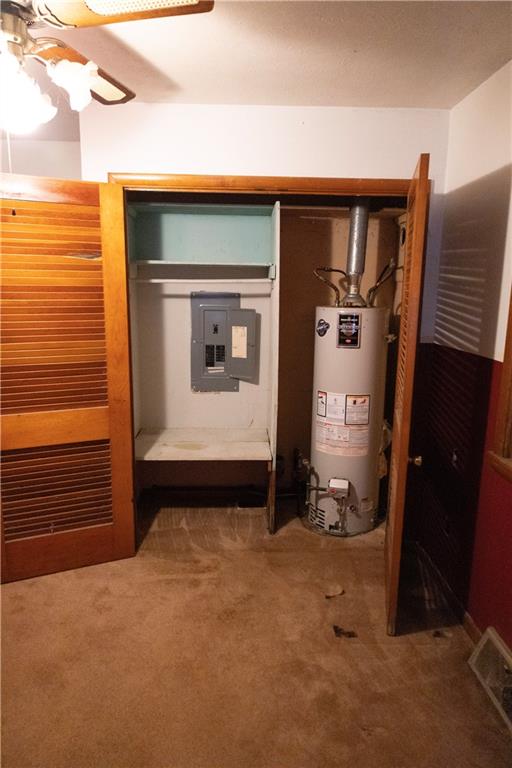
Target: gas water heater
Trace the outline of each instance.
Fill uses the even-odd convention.
[[[372,307],[373,298],[380,285],[392,275],[397,267],[393,262],[387,266],[364,300],[360,294],[360,283],[364,268],[369,208],[366,200],[351,209],[347,272],[324,267],[315,270],[316,275],[335,291],[335,305],[316,307],[311,450],[307,496],[307,520],[310,525],[323,532],[340,536],[349,536],[369,531],[373,527],[378,504],[379,490],[379,455],[382,448],[389,309]],[[338,287],[318,272],[342,272],[348,283],[348,292],[341,301]]]

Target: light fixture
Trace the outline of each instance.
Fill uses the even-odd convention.
[[[28,75],[24,68],[25,56],[37,58],[44,63],[51,80],[66,90],[69,96],[71,109],[79,111],[89,104],[92,98],[91,89],[98,78],[98,67],[91,61],[78,62],[65,59],[45,59],[40,56],[46,49],[55,50],[60,42],[47,37],[35,40],[28,34],[24,20],[12,14],[1,13],[0,55],[0,100],[2,107],[0,117],[0,127],[11,134],[26,134],[52,119],[57,114],[57,109],[52,103],[50,96],[42,93],[40,87],[33,78]]]
[[[41,93],[38,85],[23,69],[24,62],[28,57],[44,65],[54,83],[64,88],[69,93],[71,108],[78,111],[86,107],[92,98],[105,105],[121,105],[135,98],[135,93],[61,40],[51,37],[32,37],[28,29],[38,29],[43,23],[57,28],[91,27],[111,23],[203,13],[212,11],[214,0],[0,0],[0,92],[2,112],[0,119],[0,127],[14,133],[26,133],[55,116],[56,110],[48,96]]]
[[[98,73],[98,67],[91,60],[84,64],[63,59],[56,62],[49,61],[47,65],[47,71],[50,78],[55,84],[65,89],[69,95],[70,105],[73,110],[80,111],[90,104],[92,100],[91,88]]]
[[[85,0],[85,4],[90,11],[99,15],[108,16],[116,14],[131,13],[135,13],[179,7],[198,5],[199,0]]]
[[[53,105],[49,96],[42,93],[36,82],[25,71],[18,58],[4,49],[0,54],[0,101],[2,105],[0,116],[0,127],[9,133],[18,134],[26,134],[31,132],[39,126],[51,120],[57,114],[57,108]]]

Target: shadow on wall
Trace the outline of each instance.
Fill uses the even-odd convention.
[[[438,295],[435,319],[435,339],[437,343],[492,358],[494,354],[501,284],[504,260],[512,176],[512,166],[508,166],[451,192],[446,197],[443,237],[439,269]]]
[[[126,43],[107,28],[101,27],[91,27],[89,28],[59,29],[57,37],[80,52],[137,94],[143,100],[167,102],[181,91],[180,84],[142,55],[136,52],[132,46]],[[150,98],[148,98],[148,84],[150,84]]]
[[[327,218],[314,218],[294,216],[284,212],[281,229],[281,267],[279,385],[278,434],[278,453],[284,457],[284,476],[279,479],[283,487],[289,487],[292,481],[293,449],[298,448],[305,456],[309,456],[314,339],[315,306],[331,305],[333,295],[332,290],[314,277],[313,271],[317,266],[335,264],[337,268],[343,268],[343,254],[333,254],[333,233],[332,222]]]

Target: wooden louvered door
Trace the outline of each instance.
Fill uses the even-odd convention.
[[[124,236],[123,222],[118,233],[109,215],[112,198],[122,194],[119,188],[103,185],[3,175],[2,184],[1,372],[2,376],[1,422],[2,442],[2,579],[9,581],[134,555],[129,347],[124,249],[116,246]]]
[[[409,463],[409,449],[413,390],[420,315],[424,249],[425,245],[429,194],[428,166],[429,155],[421,155],[409,189],[407,208],[406,244],[402,290],[400,327],[393,422],[393,435],[390,468],[388,510],[385,547],[387,630],[390,635],[395,635],[397,612],[402,540],[407,478]]]

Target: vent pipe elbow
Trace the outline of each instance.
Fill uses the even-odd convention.
[[[360,286],[365,267],[365,262],[369,215],[369,198],[361,198],[351,209],[347,264],[348,291],[342,302],[342,306],[355,306],[363,307],[367,304],[360,293]]]

